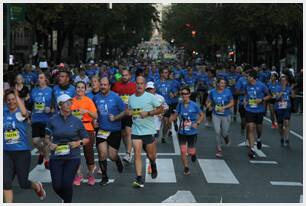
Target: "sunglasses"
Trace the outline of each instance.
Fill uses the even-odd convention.
[[[189,95],[191,93],[181,93],[181,95]]]

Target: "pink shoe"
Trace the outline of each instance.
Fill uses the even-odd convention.
[[[74,179],[73,184],[76,186],[80,186],[81,182],[83,178],[84,177],[80,176],[76,175]]]
[[[46,193],[44,189],[42,184],[39,182],[37,182],[38,186],[39,186],[39,190],[37,191],[35,191],[40,200],[44,200],[46,197]]]
[[[95,177],[91,175],[92,176],[88,176],[88,185],[92,186],[95,185],[96,179],[95,181]]]

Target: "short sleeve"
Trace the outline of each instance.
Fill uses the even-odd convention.
[[[158,107],[162,104],[161,103],[158,99],[157,97],[156,99],[154,95],[150,95],[151,97],[151,101],[154,108]]]
[[[89,106],[89,110],[92,112],[97,112],[97,109],[94,103],[91,99],[88,99]]]
[[[120,111],[121,112],[125,110],[125,105],[121,98],[117,95],[116,96],[117,100],[117,104]]]

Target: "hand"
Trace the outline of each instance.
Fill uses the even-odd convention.
[[[141,118],[149,117],[148,116],[148,112],[144,111],[140,113]]]
[[[199,125],[197,123],[193,123],[192,126],[193,128],[197,129]]]
[[[126,111],[127,116],[132,116],[132,111],[128,109]]]
[[[68,143],[68,144],[71,148],[72,149],[76,148],[80,146],[80,140],[76,140],[78,141],[73,141]]]
[[[222,114],[225,110],[224,106],[220,106],[222,107],[219,107],[219,112],[222,112]]]
[[[115,121],[115,116],[112,114],[109,115],[109,119],[111,122]]]
[[[259,104],[263,102],[263,99],[256,99],[256,104]]]
[[[98,122],[95,118],[95,120],[93,120],[93,126],[94,128],[98,128],[99,126]]]
[[[79,110],[81,115],[83,115],[89,112],[87,111],[89,110],[87,110],[80,108]]]
[[[51,142],[49,146],[50,150],[55,150],[58,145],[53,143],[52,144]]]

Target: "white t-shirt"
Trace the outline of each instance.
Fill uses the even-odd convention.
[[[160,130],[161,126],[161,123],[162,115],[154,115],[154,120],[156,128],[156,130]],[[163,105],[163,109],[166,110],[169,108],[165,101],[164,97],[156,93],[155,96],[159,102]]]
[[[76,83],[80,81],[82,81],[87,84],[90,82],[90,81],[88,77],[89,76],[84,75],[86,76],[82,79],[79,75],[77,76],[76,77],[74,81]]]

